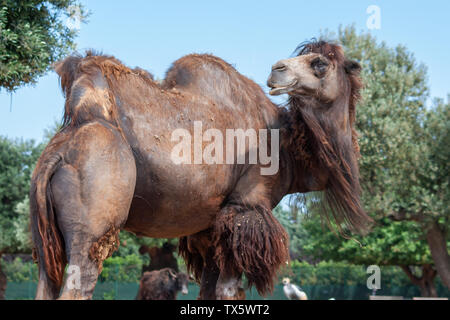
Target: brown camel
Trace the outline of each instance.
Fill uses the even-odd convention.
[[[136,300],[175,300],[177,296],[178,292],[180,292],[184,295],[188,294],[188,285],[189,279],[187,274],[181,272],[177,272],[170,268],[166,268],[158,270],[148,271],[144,273],[141,279],[139,289]]]
[[[150,258],[150,265],[143,265],[142,269],[142,273],[148,271],[159,270],[165,268],[170,268],[178,272],[179,270],[177,261],[173,253],[176,249],[176,246],[170,243],[166,242],[161,248],[155,247],[150,248],[146,245],[142,245],[139,249],[139,254],[148,254]]]
[[[281,61],[274,66],[268,82],[273,94],[286,93],[290,95],[288,108],[279,108],[268,99],[258,85],[240,74],[223,60],[209,55],[189,55],[175,62],[161,87],[139,69],[129,69],[112,57],[89,54],[85,57],[71,56],[55,66],[66,98],[63,128],[53,138],[41,156],[33,174],[30,201],[32,232],[39,263],[39,281],[36,299],[53,299],[58,297],[66,263],[69,271],[60,299],[90,299],[103,263],[119,245],[118,233],[122,228],[142,236],[168,238],[181,237],[180,249],[190,268],[201,282],[201,299],[229,299],[237,295],[242,273],[263,295],[272,289],[277,269],[288,261],[288,236],[270,210],[287,194],[324,190],[326,206],[338,223],[346,222],[358,229],[369,219],[360,206],[357,158],[358,152],[353,124],[355,119],[355,105],[360,93],[359,64],[345,59],[340,46],[323,42],[313,42],[304,46],[297,57]],[[237,163],[238,152],[227,150],[235,158],[229,163],[176,164],[170,156],[175,144],[170,135],[180,127],[193,134],[193,121],[201,121],[204,129],[214,128],[224,133],[227,128],[258,129],[274,129],[264,142],[276,141],[276,129],[280,129],[279,169],[272,175],[262,174],[268,163]],[[249,142],[241,152],[250,154]]]

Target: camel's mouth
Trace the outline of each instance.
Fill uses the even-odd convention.
[[[273,85],[273,86],[269,92],[270,95],[278,95],[282,94],[287,93],[293,90],[294,86],[297,84],[297,80],[293,80],[291,83],[285,86],[281,86]]]

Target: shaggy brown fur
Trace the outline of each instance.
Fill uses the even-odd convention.
[[[187,288],[188,284],[188,277],[185,273],[177,272],[170,268],[164,268],[164,269],[145,272],[141,279],[138,293],[136,299],[139,300],[175,300],[178,293],[183,287]]]
[[[199,251],[199,249],[205,246],[189,246],[189,241],[188,237],[181,237],[179,240],[179,254],[184,260],[186,264],[187,270],[188,273],[193,275],[194,279],[198,282],[202,281],[201,280],[204,265],[204,261],[203,256]]]
[[[231,206],[219,216],[211,230],[201,236],[180,237],[179,251],[186,263],[189,272],[193,274],[197,282],[201,283],[208,248],[213,248],[213,259],[221,273],[226,277],[240,278],[243,273],[247,276],[249,288],[254,285],[260,294],[265,295],[272,291],[277,271],[280,265],[288,264],[289,258],[288,245],[289,241],[288,235],[280,224],[274,217],[270,210],[260,206],[249,208],[235,207]],[[238,294],[234,299],[242,299],[242,288],[238,288]]]
[[[272,290],[278,267],[289,262],[288,243],[289,239],[287,233],[275,218],[269,209],[260,206],[252,208],[243,208],[239,206],[237,207],[229,207],[226,212],[222,213],[215,222],[212,232],[213,240],[213,244],[216,249],[214,259],[219,268],[224,275],[230,277],[239,277],[243,272],[246,276],[250,287],[254,285],[260,294],[265,295]]]
[[[98,271],[100,275],[103,265],[103,261],[112,256],[114,251],[118,250],[120,244],[119,235],[120,230],[116,230],[115,228],[111,228],[108,232],[101,237],[97,242],[93,243],[89,251],[90,258],[98,264]]]

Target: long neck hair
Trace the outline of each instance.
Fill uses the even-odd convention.
[[[356,132],[354,126],[356,112],[355,107],[359,97],[359,92],[362,86],[359,76],[359,65],[357,70],[352,70],[352,62],[345,59],[341,47],[322,41],[307,44],[301,49],[300,54],[315,52],[328,56],[337,66],[340,78],[341,96],[333,102],[324,102],[313,96],[290,96],[289,101],[289,109],[287,113],[289,123],[288,128],[290,149],[294,154],[297,165],[301,166],[300,170],[307,173],[312,170],[325,173],[327,177],[322,198],[319,202],[328,222],[333,217],[340,231],[342,223],[354,230],[365,230],[370,219],[361,206],[360,199],[361,189],[359,181],[359,169],[358,165],[359,149]]]

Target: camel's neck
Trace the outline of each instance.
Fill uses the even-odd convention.
[[[289,187],[285,190],[286,194],[301,192],[320,191],[326,188],[329,175],[328,158],[340,157],[336,154],[336,149],[339,148],[342,140],[349,140],[351,146],[351,133],[345,111],[341,108],[336,108],[336,104],[342,105],[346,101],[337,101],[329,105],[319,105],[313,100],[300,100],[290,99],[290,109],[280,109],[281,129],[280,163],[284,164],[284,167],[280,166],[280,175],[289,182]],[[325,114],[318,114],[319,107]],[[342,112],[337,114],[336,109]]]

